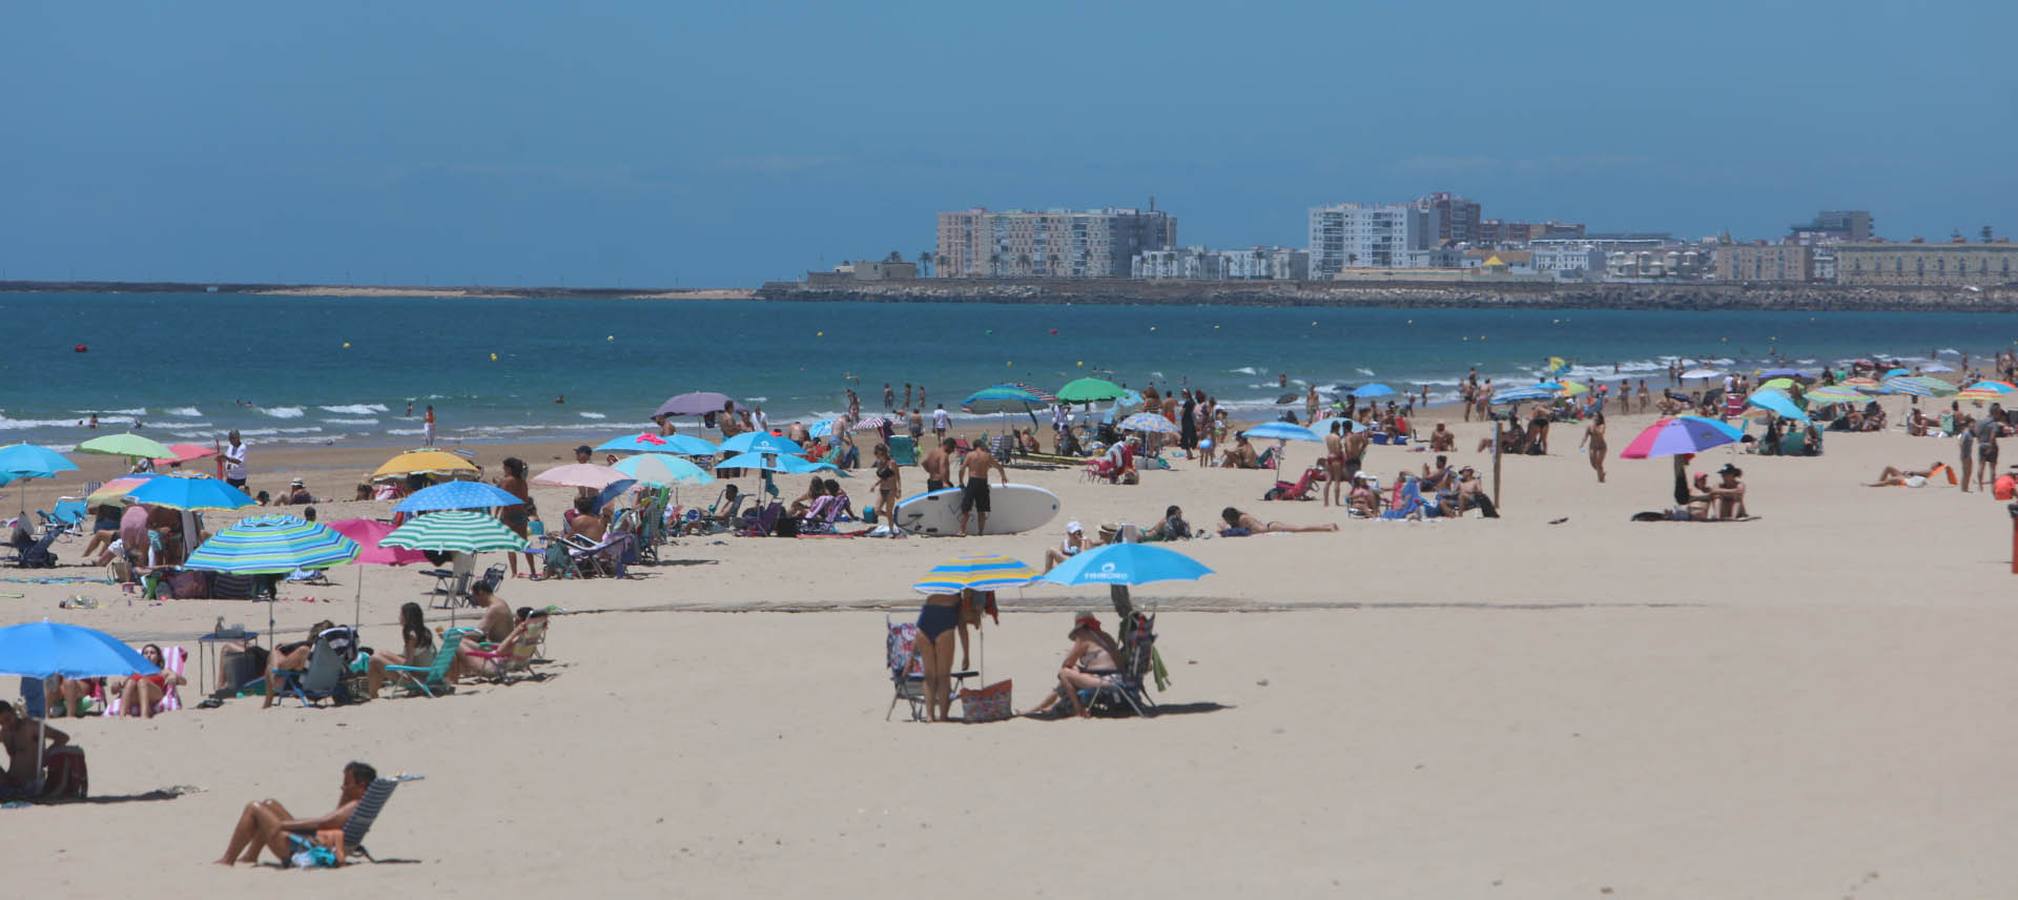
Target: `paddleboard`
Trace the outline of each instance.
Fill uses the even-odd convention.
[[[993,483],[990,491],[991,511],[988,516],[986,533],[992,535],[1021,533],[1041,528],[1055,517],[1059,509],[1059,497],[1047,490],[1033,485]],[[905,531],[918,534],[949,536],[959,534],[959,517],[962,489],[955,487],[915,495],[898,501],[894,520]],[[970,515],[968,534],[979,534],[979,521]]]

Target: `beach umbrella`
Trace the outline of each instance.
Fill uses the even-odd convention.
[[[159,465],[181,463],[212,456],[217,453],[216,448],[192,443],[178,443],[168,445],[168,449],[173,452],[169,456],[156,458],[152,461]]]
[[[1398,393],[1391,387],[1383,383],[1366,383],[1350,391],[1355,397],[1363,399],[1394,396]]]
[[[706,485],[716,480],[711,474],[687,460],[676,456],[658,453],[646,453],[622,459],[612,468],[643,483],[659,486],[669,486],[679,484]]]
[[[1750,394],[1746,400],[1747,405],[1767,411],[1784,418],[1806,421],[1808,417],[1807,413],[1794,403],[1790,396],[1778,390],[1762,390]]]
[[[757,452],[783,454],[803,454],[804,448],[796,442],[784,437],[759,431],[740,433],[724,441],[719,448],[719,452],[725,454]]]
[[[372,481],[403,478],[417,474],[439,476],[451,478],[475,478],[479,473],[477,466],[466,458],[446,451],[429,449],[420,449],[403,452],[390,459],[375,470],[368,478]]]
[[[191,569],[246,574],[286,575],[302,569],[323,569],[355,561],[362,550],[357,542],[323,524],[310,522],[293,515],[263,515],[245,518],[220,530],[191,553],[183,565]]]
[[[661,416],[678,416],[703,415],[723,411],[725,404],[732,402],[732,398],[724,394],[716,392],[690,392],[671,397],[659,406],[654,414],[654,418]],[[742,406],[736,405],[735,410],[741,412]]]
[[[857,422],[851,427],[852,431],[860,431],[879,430],[887,424],[894,428],[898,423],[885,416],[878,414],[867,416]]]
[[[1758,373],[1759,377],[1768,379],[1783,378],[1789,378],[1804,381],[1810,380],[1809,376],[1797,369],[1785,368],[1764,369]]]
[[[1058,390],[1056,396],[1060,401],[1075,403],[1095,402],[1121,399],[1128,391],[1112,382],[1097,378],[1085,377],[1069,382]]]
[[[1852,388],[1839,385],[1825,385],[1804,391],[1804,398],[1810,406],[1863,401],[1865,397]]]
[[[460,509],[485,509],[521,505],[524,501],[498,487],[479,481],[450,481],[428,487],[413,493],[394,506],[394,512],[405,513]]]
[[[1118,428],[1124,431],[1135,431],[1168,434],[1180,434],[1180,428],[1162,415],[1154,413],[1144,412],[1128,416],[1119,423]]]
[[[1490,402],[1495,404],[1524,402],[1538,400],[1550,400],[1555,398],[1555,392],[1537,385],[1511,388],[1496,391],[1493,395]]]
[[[475,553],[494,550],[516,551],[525,549],[526,541],[493,516],[482,512],[466,510],[450,510],[422,514],[410,519],[381,538],[378,544],[387,547],[444,552]]]
[[[1930,387],[1916,382],[1909,378],[1898,377],[1885,379],[1878,387],[1859,388],[1867,393],[1880,394],[1904,394],[1916,397],[1934,397],[1934,392]]]
[[[165,445],[145,437],[130,433],[122,433],[102,436],[85,441],[76,447],[77,452],[116,456],[152,459],[172,457],[174,452]]]
[[[94,507],[108,505],[115,505],[134,488],[152,478],[161,477],[151,473],[140,473],[120,477],[106,482],[97,490],[91,493],[86,499],[87,506]]]
[[[1039,574],[1025,563],[1012,557],[1001,555],[970,555],[961,556],[935,566],[919,581],[912,586],[915,591],[925,594],[951,594],[965,590],[988,591],[1027,585]]]
[[[42,680],[57,674],[69,679],[158,674],[161,669],[108,633],[80,626],[45,621],[0,627],[0,675]],[[37,753],[34,772],[42,772],[47,722],[38,719]]]
[[[1758,385],[1758,390],[1790,391],[1795,383],[1793,379],[1784,376],[1768,379]]]
[[[1680,377],[1685,380],[1692,379],[1705,379],[1722,377],[1725,373],[1719,370],[1704,368],[1694,368],[1683,372]]]
[[[1652,458],[1687,453],[1697,453],[1718,446],[1739,441],[1743,434],[1738,428],[1714,419],[1695,416],[1678,416],[1670,418],[1661,418],[1640,433],[1620,453],[1621,458],[1632,459]]]
[[[594,448],[598,452],[633,453],[653,453],[683,455],[713,455],[721,451],[717,445],[704,439],[683,434],[661,435],[650,433],[641,433],[612,439]]]
[[[360,565],[373,565],[396,566],[424,562],[427,556],[420,550],[386,546],[381,543],[383,538],[392,533],[396,529],[390,523],[369,519],[358,518],[334,521],[327,524],[331,529],[349,538],[359,546],[360,550],[355,562]]]
[[[1839,384],[1855,388],[1877,386],[1879,383],[1876,379],[1865,376],[1856,376],[1841,380]]]
[[[533,484],[549,486],[587,488],[599,490],[615,482],[628,479],[626,474],[608,466],[598,464],[572,463],[550,468],[531,479]]]
[[[1094,585],[1114,585],[1137,586],[1172,580],[1194,580],[1212,573],[1211,569],[1183,554],[1156,544],[1119,543],[1105,545],[1082,552],[1035,579],[1062,586]]]
[[[808,426],[807,433],[809,437],[818,438],[824,438],[832,435],[834,425],[839,419],[830,417],[819,420]]]
[[[975,414],[989,414],[1027,411],[1036,406],[1047,405],[1045,400],[1038,394],[1024,387],[1008,384],[1000,384],[975,392],[960,403],[963,411]]]
[[[1901,367],[1895,367],[1887,370],[1882,377],[1889,379],[1897,377],[1908,376],[1912,374],[1909,369]]]
[[[1285,422],[1266,422],[1243,430],[1249,439],[1272,439],[1322,442],[1324,437],[1311,429]]]
[[[24,478],[52,478],[60,472],[76,471],[78,467],[59,452],[37,445],[20,443],[0,448],[0,475],[5,475],[10,480]]]
[[[1012,382],[1004,384],[1004,386],[1017,388],[1028,392],[1038,398],[1040,403],[1048,406],[1059,402],[1059,396],[1043,388],[1026,383],[1018,382]]]
[[[1577,396],[1587,393],[1591,390],[1589,386],[1583,383],[1572,381],[1562,381],[1559,390],[1566,396]]]
[[[1921,396],[1945,397],[1957,393],[1958,389],[1951,383],[1935,378],[1924,376],[1906,376],[1887,379],[1886,384],[1901,392]]]
[[[605,510],[638,483],[635,479],[625,478],[611,483],[600,490],[594,501],[594,507],[599,513]]]
[[[758,451],[738,454],[715,464],[715,469],[754,469],[790,473],[806,473],[835,469],[830,463],[812,463],[801,457],[778,453]]]
[[[234,509],[255,505],[255,501],[239,489],[227,483],[208,476],[178,475],[164,475],[149,479],[129,490],[126,495],[138,503],[185,511],[204,509]]]
[[[1967,390],[1977,390],[2003,394],[2018,391],[2018,387],[2009,382],[1994,380],[1982,380],[1968,386]]]

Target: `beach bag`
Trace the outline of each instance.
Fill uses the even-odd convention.
[[[323,829],[316,832],[312,841],[296,836],[293,840],[297,851],[289,858],[292,866],[300,869],[341,867],[345,862],[345,841],[342,829]]]
[[[45,755],[46,772],[43,789],[43,797],[50,799],[85,799],[88,795],[88,774],[84,750],[74,745],[64,745],[49,750]]]
[[[1013,714],[1011,699],[1013,679],[1006,679],[979,689],[963,689],[958,693],[962,704],[962,721],[969,723],[993,722],[1009,719]]]

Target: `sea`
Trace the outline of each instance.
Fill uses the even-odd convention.
[[[67,292],[0,294],[0,316],[8,336],[0,356],[0,439],[67,447],[97,434],[131,429],[162,441],[211,443],[235,427],[253,444],[417,445],[422,413],[433,405],[443,442],[603,439],[648,428],[653,411],[667,396],[715,390],[763,407],[773,424],[827,417],[845,409],[845,390],[855,389],[865,412],[883,411],[883,386],[953,411],[972,392],[1003,381],[1054,389],[1074,378],[1097,374],[1131,387],[1202,387],[1226,406],[1266,414],[1288,392],[1379,382],[1447,402],[1468,370],[1501,382],[1533,380],[1553,355],[1572,362],[1572,378],[1645,378],[1658,391],[1668,363],[1742,370],[1781,366],[1815,369],[1862,357],[1898,358],[1912,365],[1980,359],[2013,345],[2018,316],[1968,313],[1339,308],[1001,304],[981,302],[889,303],[295,296]]]

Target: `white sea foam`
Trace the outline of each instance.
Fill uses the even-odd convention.
[[[273,418],[290,419],[301,417],[305,412],[302,406],[286,406],[284,407],[275,407],[261,408],[260,412]]]
[[[367,416],[372,414],[389,412],[389,408],[381,404],[362,404],[330,405],[323,405],[318,409],[331,413],[355,416]]]
[[[1355,369],[1356,372],[1364,376],[1371,377],[1375,376],[1376,373],[1372,370],[1364,367],[1360,367]]]
[[[319,420],[323,423],[350,426],[366,426],[379,424],[379,419],[375,418],[324,418]]]
[[[200,417],[202,414],[198,408],[192,407],[176,407],[162,410],[164,415],[189,418]]]
[[[404,436],[419,435],[424,434],[424,429],[419,429],[387,429],[383,432],[388,435]]]
[[[578,414],[581,418],[593,420],[602,420],[607,419],[607,414],[596,412],[579,412]]]
[[[130,408],[126,409],[87,409],[75,410],[81,416],[96,414],[101,417],[108,416],[138,416],[146,414],[146,408]]]
[[[1242,367],[1230,370],[1231,372],[1240,374],[1251,375],[1256,375],[1260,372],[1255,368],[1256,367]]]
[[[0,416],[0,430],[22,430],[47,427],[76,427],[81,420],[75,418],[58,420],[52,419],[16,419]]]

